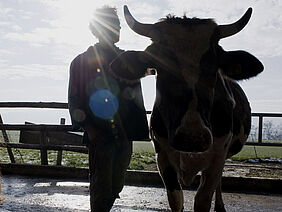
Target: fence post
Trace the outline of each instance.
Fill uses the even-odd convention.
[[[9,140],[6,130],[2,129],[2,131],[1,129],[3,137],[5,144],[6,142],[8,154],[10,159],[11,163],[15,163],[15,160],[12,149],[11,150],[11,146],[10,148],[8,144],[9,142]],[[1,113],[0,115],[0,124],[3,124],[3,119],[2,121]]]
[[[259,122],[258,137],[258,143],[261,144],[262,144],[262,137],[263,123],[263,115],[260,114],[259,117]]]
[[[62,160],[62,150],[58,150],[57,155],[57,160],[56,165],[61,166]],[[60,120],[60,124],[63,125],[65,125],[65,118],[61,118]]]
[[[47,133],[46,129],[44,129],[40,131],[40,143],[42,146],[40,150],[41,156],[41,165],[48,165],[48,154],[47,150],[44,146],[46,145]]]

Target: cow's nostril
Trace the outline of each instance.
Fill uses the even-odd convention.
[[[174,138],[170,143],[171,146],[175,149],[179,151],[186,151],[184,150],[185,148],[185,134],[181,133],[177,133],[174,137]]]

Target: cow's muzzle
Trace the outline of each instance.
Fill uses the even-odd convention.
[[[207,128],[205,129],[189,132],[176,132],[174,138],[171,140],[170,145],[175,149],[179,151],[186,152],[203,152],[207,150],[208,150],[212,143],[212,137],[210,132]]]

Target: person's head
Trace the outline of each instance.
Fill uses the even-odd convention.
[[[106,42],[111,44],[115,43],[119,41],[120,29],[120,22],[118,17],[116,8],[105,6],[104,7],[96,9],[94,13],[94,15],[91,21],[90,22],[89,27],[92,33],[95,37],[99,39],[99,42]]]

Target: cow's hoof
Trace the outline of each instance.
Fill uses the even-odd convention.
[[[219,212],[226,212],[224,205],[215,205],[214,211]]]

